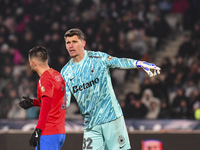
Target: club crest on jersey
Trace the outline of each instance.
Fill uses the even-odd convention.
[[[93,67],[94,66],[92,66],[89,71],[90,74],[94,74],[95,72],[95,71]]]
[[[118,139],[118,143],[121,145],[125,143],[125,139],[121,134]]]
[[[41,88],[41,92],[44,92],[45,91],[45,87],[43,85]]]
[[[107,59],[109,62],[113,57],[112,56],[108,56]]]

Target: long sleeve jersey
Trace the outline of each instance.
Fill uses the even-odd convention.
[[[97,125],[106,123],[114,120],[118,118],[123,115],[121,108],[116,97],[112,86],[109,68],[116,68],[127,69],[136,68],[136,60],[133,59],[113,57],[107,54],[102,52],[98,52],[90,51],[85,50],[85,54],[83,59],[79,63],[75,63],[72,59],[62,68],[61,73],[65,81],[66,86],[67,104],[69,106],[72,93],[77,101],[82,117],[83,115],[85,128],[89,129]]]

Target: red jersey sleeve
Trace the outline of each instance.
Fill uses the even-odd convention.
[[[49,113],[51,108],[51,98],[46,96],[43,96],[42,99],[42,103],[39,117],[38,122],[36,128],[43,130],[44,127],[48,118]]]
[[[41,101],[38,99],[33,99],[33,106],[40,106],[41,105]]]
[[[53,98],[54,88],[53,84],[51,83],[53,82],[51,76],[45,76],[45,78],[43,77],[41,81],[41,88],[40,86],[41,90],[40,88],[41,92],[41,96],[40,94],[41,97],[46,96],[50,97],[52,99]]]

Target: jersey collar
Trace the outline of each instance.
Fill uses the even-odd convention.
[[[76,65],[82,64],[85,60],[87,56],[87,53],[85,49],[84,51],[84,57],[81,61],[76,63],[72,60],[72,62]]]

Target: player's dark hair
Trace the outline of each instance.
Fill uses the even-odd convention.
[[[35,57],[41,61],[43,62],[47,61],[48,57],[46,48],[42,46],[37,46],[35,47],[28,51],[30,52],[27,54],[29,54],[29,58]]]
[[[64,38],[69,37],[73,37],[71,36],[77,35],[80,40],[84,40],[84,34],[80,29],[74,28],[75,29],[71,29],[66,32],[64,36]]]

